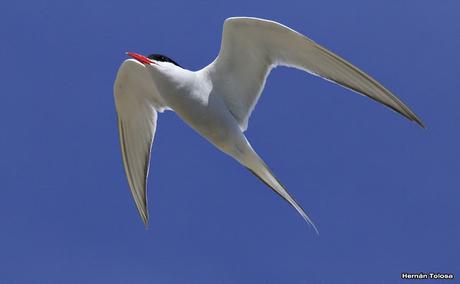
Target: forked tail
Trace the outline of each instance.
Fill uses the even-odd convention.
[[[260,157],[252,148],[247,140],[246,141],[248,146],[242,154],[244,154],[238,160],[242,164],[257,177],[291,205],[293,206],[304,219],[307,222],[313,227],[317,234],[320,234],[316,226],[303,209],[289,193],[287,190],[274,175],[264,161]]]

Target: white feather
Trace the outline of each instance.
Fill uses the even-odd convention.
[[[219,91],[243,131],[247,129],[248,120],[264,87],[266,79],[272,68],[280,65],[297,68],[331,81],[380,102],[413,121],[423,126],[421,121],[406,105],[374,79],[345,60],[317,44],[305,36],[281,24],[272,21],[254,18],[238,17],[225,20],[221,47],[218,57],[211,65],[205,68],[209,73],[215,85],[219,86]]]
[[[147,64],[142,64],[134,60],[126,60],[119,69],[114,87],[115,99],[119,123],[120,140],[124,166],[133,197],[144,222],[148,221],[146,186],[151,149],[156,129],[157,113],[167,109],[172,109],[189,125],[218,148],[235,159],[258,177],[296,209],[306,221],[316,228],[306,213],[273,174],[267,165],[253,149],[243,133],[247,128],[248,120],[264,87],[266,79],[271,69],[279,65],[294,67],[322,77],[378,101],[423,126],[421,120],[403,103],[374,79],[335,54],[318,45],[306,37],[287,27],[272,21],[253,18],[230,18],[225,21],[220,52],[216,60],[206,67],[196,72],[189,71],[168,62],[152,62],[139,55],[132,56]]]

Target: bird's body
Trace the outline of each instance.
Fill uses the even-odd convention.
[[[278,65],[291,66],[322,77],[365,95],[386,105],[410,119],[422,124],[414,113],[398,99],[376,81],[343,59],[321,47],[302,35],[280,24],[270,21],[252,18],[230,18],[225,21],[221,50],[216,60],[204,68],[195,72],[184,69],[167,57],[156,55],[145,57],[137,54],[129,53],[134,59],[128,59],[120,67],[114,87],[116,105],[119,119],[120,138],[124,163],[129,184],[141,216],[147,222],[146,186],[151,148],[156,128],[157,113],[171,108],[186,123],[219,149],[233,158],[247,168],[294,207],[310,224],[314,225],[300,206],[290,195],[251,146],[244,134],[248,124],[249,117],[261,93],[270,70]]]

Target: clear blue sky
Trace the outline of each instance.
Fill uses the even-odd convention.
[[[460,44],[459,1],[260,1],[256,3],[249,1],[58,1],[6,1],[0,10],[1,58],[0,149],[0,283],[394,283],[399,281],[400,273],[426,271],[453,272],[460,278],[460,211],[459,56]],[[255,16],[279,21],[301,32],[352,62],[376,78],[406,102],[424,121],[429,129],[424,130],[376,103],[330,83],[293,69],[280,68],[271,73],[263,95],[251,119],[247,135],[253,145],[315,221],[321,234],[317,235],[292,208],[236,162],[215,149],[171,112],[160,115],[149,180],[150,229],[145,230],[130,194],[121,161],[112,88],[117,68],[126,57],[124,51],[167,54],[186,68],[197,70],[208,64],[218,54],[223,20],[231,16]]]

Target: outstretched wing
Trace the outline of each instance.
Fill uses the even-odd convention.
[[[294,67],[316,75],[350,89],[360,94],[365,95],[385,105],[409,119],[416,122],[423,127],[422,121],[399,99],[379,83],[368,75],[337,55],[317,44],[305,36],[285,26],[275,22],[256,18],[237,17],[225,20],[220,53],[216,59],[209,68],[212,80],[218,82],[222,89],[219,91],[232,114],[238,121],[242,130],[246,130],[249,117],[263,89],[267,77],[271,69],[279,65]]]
[[[145,66],[133,60],[126,60],[119,68],[114,86],[114,95],[118,119],[118,125],[122,156],[125,170],[131,192],[144,224],[147,225],[148,219],[146,184],[149,169],[149,165],[151,150],[156,128],[157,116],[157,110],[161,112],[164,108],[164,104],[162,104],[161,97],[157,95],[153,81],[145,67]]]

